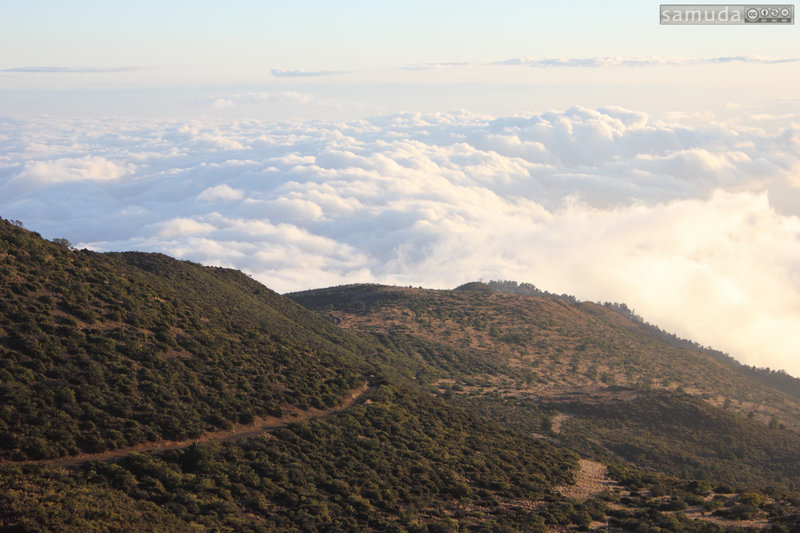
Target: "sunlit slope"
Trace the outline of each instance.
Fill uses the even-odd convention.
[[[293,299],[351,330],[372,334],[396,353],[406,354],[396,366],[400,375],[451,402],[474,409],[525,432],[540,434],[584,454],[607,461],[618,461],[678,476],[761,485],[777,484],[789,487],[800,482],[800,447],[798,403],[794,397],[751,378],[732,365],[701,351],[672,346],[650,328],[604,306],[550,296],[532,296],[494,292],[482,284],[470,284],[467,290],[440,291],[370,285],[347,286],[292,294]]]
[[[607,387],[613,385],[644,389],[664,389],[684,391],[716,405],[727,404],[731,409],[769,421],[774,414],[785,425],[800,426],[800,405],[789,396],[743,375],[731,366],[699,351],[675,347],[660,340],[645,327],[601,305],[586,302],[574,303],[555,297],[518,295],[496,292],[474,283],[469,290],[443,291],[369,285],[346,286],[291,294],[291,298],[307,307],[321,312],[331,320],[351,330],[369,332],[411,344],[418,338],[441,352],[428,355],[417,349],[417,374],[422,380],[448,379],[448,372],[467,378],[465,384],[480,381],[484,387],[490,384],[500,390],[514,390],[542,397],[581,387]]]

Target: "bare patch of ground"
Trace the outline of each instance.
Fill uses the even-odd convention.
[[[551,428],[552,432],[556,434],[560,433],[561,427],[564,421],[571,417],[564,413],[557,413],[553,418],[551,424],[552,424]]]
[[[618,487],[617,482],[609,477],[607,467],[601,463],[584,459],[579,460],[579,468],[573,473],[575,484],[556,487],[556,489],[562,496],[580,501],[585,501],[602,493]]]

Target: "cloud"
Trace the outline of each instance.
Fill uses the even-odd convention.
[[[87,181],[104,182],[113,181],[133,172],[134,164],[119,164],[102,157],[86,155],[87,156],[73,158],[69,157],[50,160],[34,160],[22,162],[22,170],[14,180],[17,184],[23,184],[37,187],[50,184]]]
[[[341,107],[340,103],[334,100],[319,98],[309,94],[290,91],[283,91],[279,92],[254,92],[243,94],[235,94],[221,97],[203,98],[199,103],[208,104],[216,108],[222,109],[240,105],[255,104],[283,104],[316,105]]]
[[[153,225],[158,237],[169,239],[206,234],[214,231],[216,227],[210,224],[187,218],[175,218]]]
[[[326,70],[314,71],[298,70],[276,69],[272,69],[271,73],[273,76],[281,78],[286,77],[311,77],[328,76],[348,73],[345,71],[330,71]]]
[[[616,56],[572,57],[548,57],[526,56],[501,60],[476,62],[472,61],[425,63],[400,67],[401,70],[408,70],[415,71],[452,68],[487,66],[522,66],[538,68],[554,68],[558,67],[571,68],[633,67],[674,66],[728,64],[746,63],[751,64],[762,64],[767,65],[800,62],[800,58],[776,58],[757,56],[743,56],[680,57],[662,56]]]
[[[735,63],[776,64],[799,62],[800,58],[770,58],[758,56],[727,56],[694,58],[659,56],[607,56],[576,58],[557,57],[553,58],[544,58],[528,56],[492,62],[491,64],[498,65],[541,67],[603,67],[624,66],[628,67],[659,66],[699,65]]]
[[[752,119],[745,125],[706,118],[691,125],[682,116],[662,122],[634,109],[574,107],[566,110],[498,117],[463,112],[394,114],[353,121],[280,122],[199,120],[183,121],[31,119],[0,124],[0,216],[17,219],[49,238],[60,237],[96,250],[146,250],[244,270],[278,292],[364,281],[445,288],[479,278],[513,279],[592,300],[625,301],[647,319],[679,334],[730,352],[747,363],[784,368],[800,376],[799,364],[786,356],[800,351],[800,341],[793,330],[800,321],[800,130],[795,116]],[[270,100],[273,92],[231,96],[233,102]]]
[[[67,67],[45,66],[31,66],[29,67],[18,67],[6,69],[1,69],[0,72],[13,73],[34,73],[57,74],[64,74],[77,73],[84,74],[107,73],[128,72],[142,70],[142,67]]]
[[[228,201],[237,201],[244,198],[244,192],[241,190],[232,188],[225,184],[205,188],[197,197],[198,200],[205,202]]]

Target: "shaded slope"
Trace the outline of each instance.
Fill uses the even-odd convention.
[[[78,518],[88,514],[80,499],[71,501],[63,495],[69,486],[86,494],[108,494],[93,501],[98,517],[114,513],[108,506],[123,503],[111,528],[122,526],[130,513],[133,522],[148,509],[154,521],[148,529],[169,532],[177,521],[179,530],[270,531],[451,531],[458,527],[491,530],[500,526],[542,532],[545,522],[572,524],[565,511],[576,512],[551,489],[568,481],[578,459],[574,454],[520,434],[472,413],[399,386],[383,384],[367,401],[331,419],[293,423],[270,436],[223,443],[204,443],[157,454],[133,454],[116,462],[86,463],[68,475],[35,467],[0,466],[0,488],[28,485],[28,491],[9,491],[0,497],[0,526],[13,527],[25,523],[48,528],[47,518],[59,517],[62,531],[78,531],[81,521],[68,521],[70,505]],[[25,511],[22,502],[43,508],[41,513]],[[31,487],[51,486],[57,497]]]
[[[396,357],[373,340],[353,335],[238,272],[177,261],[162,255],[138,253],[104,254],[72,250],[0,220],[0,397],[3,406],[0,415],[0,529],[77,531],[87,529],[177,531],[201,530],[308,531],[333,528],[355,531],[459,520],[469,525],[488,521],[484,509],[498,509],[499,521],[527,522],[532,506],[552,494],[549,487],[564,482],[577,459],[572,453],[518,434],[473,414],[398,385],[385,385],[370,400],[335,418],[293,422],[269,435],[258,429],[240,435],[233,426],[309,409],[326,414],[374,369],[366,359],[389,361]],[[168,441],[190,439],[232,428],[237,441],[207,441],[173,447]],[[144,450],[165,445],[172,449],[131,453],[129,447]]]
[[[22,464],[36,464],[47,467],[61,467],[77,465],[92,461],[114,461],[138,453],[178,450],[205,443],[226,442],[264,436],[290,424],[312,420],[326,420],[349,409],[354,405],[365,401],[371,389],[366,384],[350,392],[339,405],[322,409],[301,410],[296,408],[288,409],[282,417],[258,417],[250,424],[234,424],[230,429],[204,432],[195,438],[179,441],[164,440],[144,443],[102,452],[83,454],[72,456],[34,461],[27,461]]]
[[[262,286],[240,272],[183,262],[152,253],[98,254],[87,251],[73,251],[0,220],[0,404],[0,456],[15,459],[39,459],[83,452],[94,452],[162,439],[181,440],[199,435],[203,431],[228,428],[234,422],[248,423],[256,416],[280,416],[285,405],[320,408],[337,404],[351,389],[363,383],[363,342]]]
[[[760,423],[711,406],[697,398],[667,391],[638,391],[630,401],[599,402],[578,398],[549,406],[569,416],[562,425],[558,440],[561,444],[608,461],[622,458],[639,467],[687,479],[700,479],[731,483],[737,486],[800,486],[800,436],[795,432],[777,427],[766,427]]]
[[[348,531],[385,530],[393,523],[405,527],[450,516],[468,523],[488,522],[490,515],[469,507],[489,505],[508,521],[522,521],[530,511],[517,500],[537,501],[551,493],[549,487],[566,477],[576,458],[547,444],[523,437],[477,416],[396,386],[383,386],[370,401],[328,422],[312,422],[292,425],[276,434],[276,439],[244,441],[213,450],[213,459],[201,465],[194,463],[191,450],[162,456],[166,468],[185,474],[208,475],[234,468],[238,475],[231,475],[231,484],[247,478],[237,472],[256,471],[262,479],[253,489],[267,501],[225,498],[225,486],[218,485],[200,497],[216,493],[235,507],[244,504],[246,510],[282,528],[310,531],[341,528]],[[133,462],[120,465],[140,477],[144,472]]]

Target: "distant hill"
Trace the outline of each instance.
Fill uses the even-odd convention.
[[[677,345],[651,326],[612,307],[578,302],[570,297],[545,293],[532,286],[508,282],[470,283],[450,292],[369,285],[346,286],[291,294],[291,298],[309,308],[320,311],[336,323],[352,331],[372,334],[396,351],[402,347],[412,362],[405,376],[454,402],[477,409],[531,432],[541,432],[574,449],[608,460],[618,460],[674,475],[770,485],[800,483],[800,437],[793,429],[800,427],[800,402],[793,396],[689,344]],[[552,420],[566,420],[556,435],[552,434]]]
[[[647,322],[624,303],[604,302],[604,306],[647,328],[654,335],[666,343],[676,347],[689,349],[705,353],[720,361],[727,363],[740,372],[754,379],[800,399],[800,379],[792,376],[782,370],[775,370],[741,364],[728,354],[723,352],[677,336]],[[579,303],[573,295],[562,294],[558,295],[541,290],[532,284],[505,280],[493,280],[486,282],[472,282],[460,286],[455,290],[491,290],[499,292],[532,296],[541,296],[561,299],[573,303]]]

